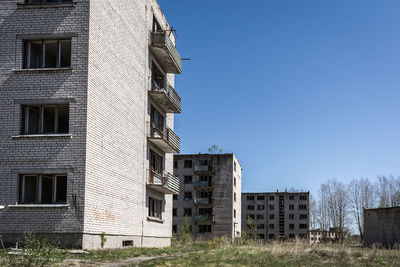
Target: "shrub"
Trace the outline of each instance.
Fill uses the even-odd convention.
[[[175,245],[187,245],[192,244],[192,235],[191,226],[188,221],[188,218],[186,217],[185,216],[183,224],[179,227],[179,229],[178,233],[173,235],[172,244]]]
[[[106,233],[104,232],[102,232],[100,236],[101,240],[101,248],[104,248],[106,241],[107,243]]]

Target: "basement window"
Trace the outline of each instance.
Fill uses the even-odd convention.
[[[69,131],[69,105],[68,104],[64,105],[22,105],[22,134],[28,135],[41,134],[67,134]]]
[[[125,247],[132,247],[133,245],[133,240],[125,240],[123,241],[122,242],[122,246]]]
[[[155,199],[151,197],[149,197],[149,211],[148,216],[150,217],[159,218],[157,219],[162,219],[162,200]]]
[[[67,68],[71,67],[71,39],[64,40],[26,40],[24,43],[24,57],[23,68],[26,69],[56,68]]]
[[[20,194],[19,204],[66,204],[67,186],[67,175],[42,174],[44,175],[20,175]]]
[[[211,225],[198,225],[198,232],[201,233],[210,233],[211,231]]]

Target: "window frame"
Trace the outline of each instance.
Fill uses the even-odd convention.
[[[23,40],[23,60],[22,65],[23,69],[68,69],[72,67],[72,38],[59,38],[55,39],[49,38],[47,39],[27,39]],[[57,42],[56,63],[56,67],[46,67],[46,43],[50,42]],[[33,42],[41,42],[41,58],[40,67],[31,68],[31,46]],[[62,54],[61,49],[61,43],[64,41],[69,41],[70,45],[70,49],[69,60],[70,62],[69,66],[61,66],[61,58]]]
[[[46,134],[44,135],[70,134],[70,107],[69,103],[63,103],[61,104],[21,104],[21,120],[20,133],[23,135],[41,135]],[[33,108],[38,108],[39,112],[38,117],[39,115],[38,129],[38,133],[29,133],[29,117],[30,113],[29,111]],[[45,118],[45,111],[44,113],[45,108],[54,108],[54,132],[44,132]],[[60,112],[59,111],[61,107],[67,108],[68,121],[66,127],[67,125],[67,132],[59,132],[59,116]]]
[[[39,205],[48,205],[67,204],[68,180],[68,174],[20,174],[19,177],[19,197],[18,204]],[[52,178],[52,189],[51,196],[52,198],[51,203],[42,203],[43,181],[43,176],[47,176]],[[29,202],[25,201],[25,197],[26,177],[35,177],[35,182],[36,186],[34,195],[35,195],[35,202]],[[65,196],[65,201],[60,201],[62,202],[57,203],[57,189],[58,177],[65,177],[66,181]]]
[[[155,198],[151,196],[148,196],[148,215],[150,218],[154,218],[162,220],[162,213],[163,200]]]

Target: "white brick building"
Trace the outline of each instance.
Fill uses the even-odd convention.
[[[173,153],[179,153],[180,139],[174,132],[174,113],[180,113],[180,99],[174,89],[174,75],[181,73],[181,59],[175,47],[175,37],[156,0],[66,0],[60,1],[22,0],[0,1],[0,4],[0,232],[5,242],[11,244],[22,239],[25,232],[57,235],[65,247],[100,248],[100,235],[103,231],[107,236],[106,247],[137,246],[169,246],[172,233],[172,194],[179,193],[178,181],[173,175]]]

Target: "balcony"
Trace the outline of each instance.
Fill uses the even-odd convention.
[[[216,221],[214,219],[214,215],[209,215],[205,214],[207,215],[196,215],[195,218],[195,222],[212,222]]]
[[[152,143],[158,147],[165,153],[179,153],[180,151],[180,139],[171,129],[164,125],[155,125],[154,123],[150,123],[150,135],[148,136],[148,140]]]
[[[155,84],[153,84],[152,88],[149,92],[149,96],[167,113],[181,113],[181,99],[174,89],[171,85],[168,85],[167,88],[160,88]]]
[[[212,199],[210,198],[195,198],[194,201],[195,204],[198,205],[203,205],[205,206],[212,205]]]
[[[214,168],[212,166],[202,165],[204,166],[196,165],[195,168],[195,173],[202,174],[207,174],[214,173]]]
[[[171,194],[178,195],[179,193],[179,178],[169,173],[165,172],[159,173],[149,170],[148,173],[148,178],[147,187],[164,194]]]
[[[155,31],[151,32],[150,41],[150,48],[154,56],[155,56],[165,72],[169,73],[180,74],[182,71],[182,65],[181,58],[175,46],[169,37],[170,32],[164,31]]]
[[[195,187],[200,188],[206,188],[213,187],[213,186],[212,182],[208,181],[196,181],[194,184]]]

